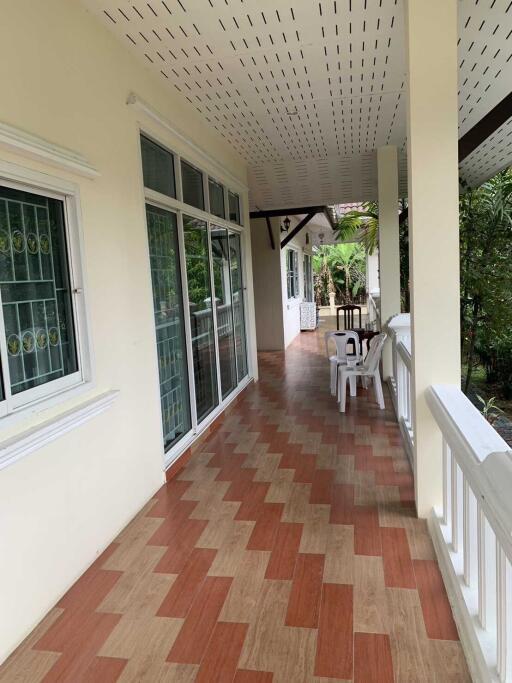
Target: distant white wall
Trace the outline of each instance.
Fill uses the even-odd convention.
[[[281,275],[282,297],[284,336],[284,344],[285,348],[293,341],[300,332],[300,305],[304,299],[304,272],[303,261],[304,253],[312,253],[311,245],[306,245],[306,240],[307,228],[304,228],[285,248],[281,250]],[[287,268],[286,257],[288,248],[294,249],[298,252],[299,274],[299,292],[300,296],[292,299],[288,299],[287,286]],[[292,230],[299,221],[293,217],[291,220],[290,230]]]
[[[375,291],[380,289],[379,276],[379,252],[376,248],[372,254],[367,254],[367,290],[369,294]]]
[[[271,218],[271,225],[274,238],[275,249],[272,249],[265,219],[256,219],[251,221],[251,235],[255,314],[257,347],[259,351],[284,350],[285,344],[283,322],[283,311],[281,273],[280,223],[278,218]]]

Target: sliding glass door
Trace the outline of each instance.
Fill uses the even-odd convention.
[[[217,325],[217,332],[222,399],[226,398],[234,389],[237,384],[237,368],[236,364],[231,280],[230,265],[229,234],[228,229],[220,226],[212,225],[211,231],[212,258],[214,279]]]
[[[160,385],[160,391],[164,444],[166,451],[170,448],[186,433],[191,429],[191,420],[183,303],[178,237],[177,218],[175,213],[147,204],[146,211],[149,249],[153,296],[153,305],[155,322]]]
[[[229,246],[233,311],[235,348],[237,367],[237,378],[239,383],[248,373],[246,336],[243,280],[242,263],[241,237],[238,232],[229,231]]]
[[[218,404],[217,365],[211,279],[208,228],[206,221],[183,215],[183,226],[188,293],[189,314],[190,318],[197,421],[199,424]]]

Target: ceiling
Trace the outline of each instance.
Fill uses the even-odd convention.
[[[402,0],[140,0],[82,0],[122,42],[159,75],[173,94],[183,97],[248,163],[251,207],[261,209],[340,203],[377,198],[375,149],[386,144],[398,145],[400,192],[406,194],[405,46]],[[512,0],[460,0],[459,5],[459,135],[463,135],[508,94],[512,80]],[[512,161],[511,121],[462,162],[461,173],[469,183],[479,183]]]

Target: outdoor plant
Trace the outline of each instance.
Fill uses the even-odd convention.
[[[480,396],[481,395],[476,394],[477,399],[481,405],[481,412],[484,417],[489,423],[489,424],[493,425],[500,415],[504,413],[504,411],[496,405],[496,397],[492,397],[487,400]]]

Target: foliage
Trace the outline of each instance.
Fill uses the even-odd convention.
[[[378,207],[377,202],[366,202],[362,204],[363,211],[352,210],[344,214],[339,218],[337,228],[337,238],[341,241],[356,240],[361,242],[368,253],[372,254],[378,245]]]
[[[496,405],[496,397],[492,397],[486,400],[482,397],[476,393],[476,397],[480,404],[482,405],[481,412],[485,419],[492,425],[504,411]]]
[[[466,188],[460,198],[460,251],[461,311],[461,346],[467,370],[464,386],[466,394],[470,388],[473,369],[478,362],[482,362],[486,368],[488,381],[498,381],[501,392],[507,399],[512,392],[512,270],[510,266],[512,262],[512,172],[504,171],[476,189]]]
[[[313,268],[315,275],[315,299],[319,305],[329,305],[329,293],[334,293],[337,301],[347,302],[364,291],[366,276],[366,257],[364,247],[358,243],[349,243],[347,244],[324,245],[317,248],[313,256]]]

